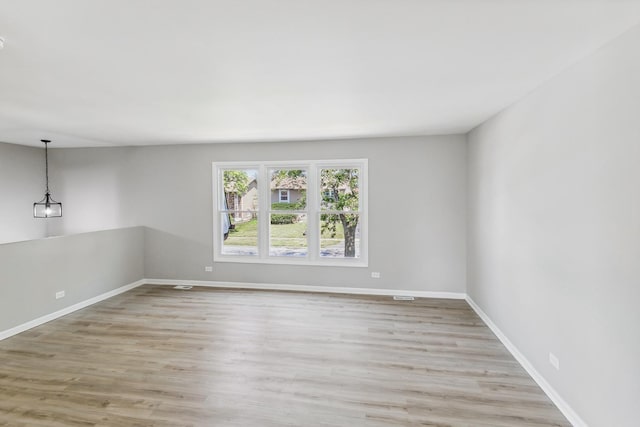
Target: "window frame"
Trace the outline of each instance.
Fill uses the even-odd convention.
[[[213,230],[213,262],[330,266],[355,267],[368,267],[368,159],[333,159],[329,160],[259,161],[233,162],[212,162]],[[360,169],[358,182],[359,196],[359,210],[353,213],[359,213],[360,251],[358,258],[344,258],[320,256],[320,215],[324,212],[321,207],[320,176],[321,169],[345,169],[356,168]],[[269,175],[269,169],[307,169],[307,202],[306,206],[307,218],[307,256],[278,256],[269,254],[270,242],[271,193]],[[257,255],[240,255],[222,254],[223,240],[221,226],[221,215],[227,213],[221,203],[224,199],[223,178],[223,170],[257,169],[258,208],[257,206],[258,230]]]
[[[278,199],[279,203],[290,203],[290,190],[286,189],[278,189]],[[286,192],[286,200],[283,200],[282,197],[283,192]]]

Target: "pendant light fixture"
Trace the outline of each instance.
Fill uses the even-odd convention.
[[[51,197],[49,189],[48,168],[48,156],[47,145],[52,141],[44,139],[40,141],[45,144],[45,164],[46,186],[46,191],[43,199],[33,204],[33,214],[35,218],[39,218],[62,217],[62,203],[56,201]]]

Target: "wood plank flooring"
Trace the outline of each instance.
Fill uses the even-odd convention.
[[[350,426],[570,426],[568,422],[464,301],[431,299],[402,302],[383,297],[200,288],[181,292],[170,287],[146,285],[0,342],[0,426]]]

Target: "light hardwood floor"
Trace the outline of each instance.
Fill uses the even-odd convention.
[[[5,426],[495,426],[569,426],[568,422],[463,300],[419,299],[412,302],[397,302],[388,297],[379,297],[201,288],[181,292],[165,286],[146,285],[0,342],[0,425]]]

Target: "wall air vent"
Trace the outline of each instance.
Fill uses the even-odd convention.
[[[415,298],[412,296],[393,296],[393,299],[397,301],[413,301]]]

